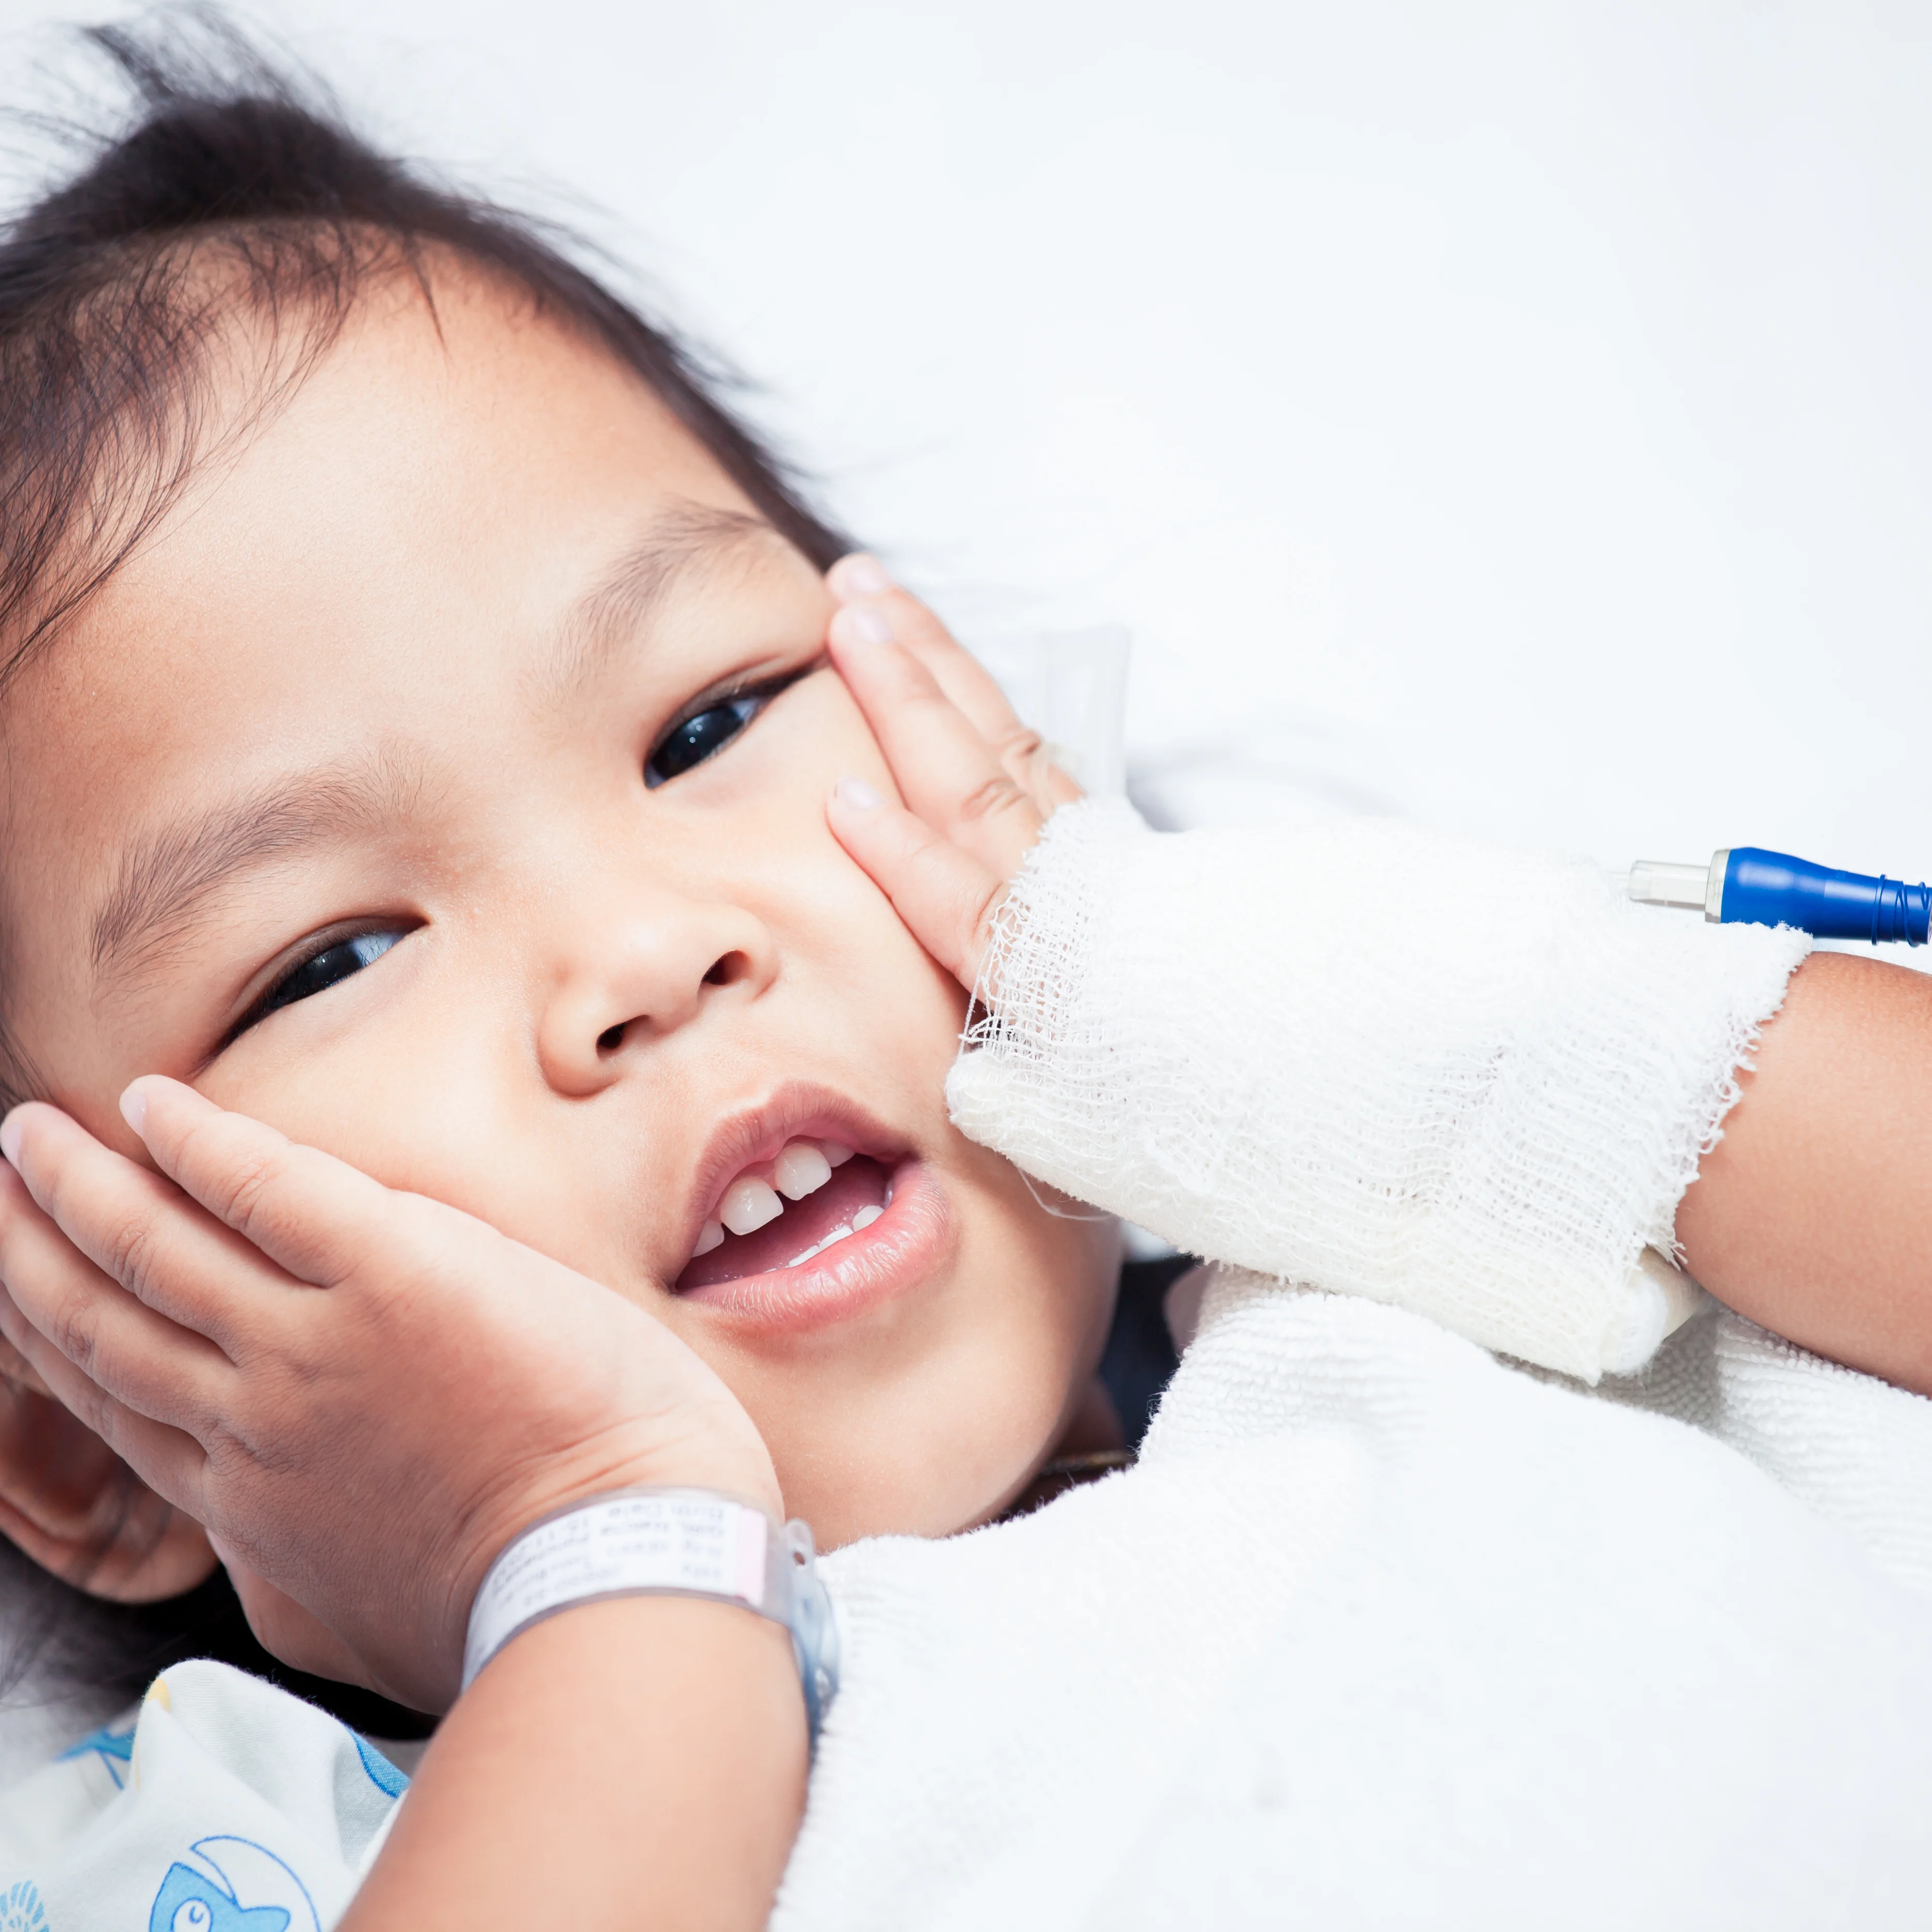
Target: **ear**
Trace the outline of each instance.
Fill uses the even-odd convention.
[[[94,1595],[128,1603],[158,1600],[192,1588],[211,1572],[217,1558],[200,1525],[156,1496],[98,1436],[50,1394],[23,1358],[0,1340],[0,1531],[43,1568]]]

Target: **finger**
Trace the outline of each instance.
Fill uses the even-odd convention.
[[[1004,893],[1004,880],[956,843],[936,832],[916,814],[882,798],[874,788],[856,778],[842,780],[827,804],[827,818],[835,836],[885,892],[904,923],[927,952],[970,990],[976,986],[994,910]]]
[[[343,1161],[294,1142],[260,1121],[222,1109],[184,1084],[151,1075],[133,1082],[122,1098],[124,1113],[164,1174],[228,1228],[299,1282],[328,1287],[346,1280],[384,1245],[394,1196],[378,1183]]]
[[[954,640],[942,621],[923,603],[891,580],[876,559],[861,551],[839,560],[828,573],[826,583],[842,605],[831,622],[834,634],[852,642],[898,642],[926,664],[942,688],[997,752],[1028,740],[1036,747],[1040,739],[1018,718],[1003,690],[978,659]]]
[[[167,1318],[232,1348],[240,1322],[260,1318],[264,1298],[297,1284],[164,1176],[137,1166],[103,1144],[59,1109],[29,1104],[9,1116],[5,1132],[13,1163],[37,1204],[78,1251],[111,1279]]]
[[[111,1394],[72,1360],[53,1339],[43,1333],[8,1289],[0,1289],[0,1334],[29,1362],[54,1397],[169,1502],[200,1516],[206,1453],[194,1433],[144,1412]]]
[[[955,641],[931,610],[908,593],[897,590],[851,603],[834,615],[828,641],[850,646],[896,641],[926,668],[946,696],[959,709],[1008,772],[1045,814],[1083,796],[1078,784],[1053,760],[1052,752],[1040,733],[1019,720],[998,684],[976,658]]]
[[[834,662],[866,716],[907,803],[919,816],[958,843],[1003,878],[1011,874],[1038,837],[1044,814],[960,710],[947,699],[928,669],[898,644],[841,644],[834,640],[829,646]]]
[[[74,1246],[8,1172],[0,1186],[0,1279],[10,1318],[0,1324],[0,1331],[56,1397],[73,1408],[72,1394],[91,1403],[65,1370],[74,1370],[101,1394],[153,1419],[200,1433],[232,1387],[233,1371],[225,1354],[207,1337],[173,1322],[127,1293]]]

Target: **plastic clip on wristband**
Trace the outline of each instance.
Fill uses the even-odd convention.
[[[712,1492],[686,1489],[634,1489],[590,1498],[538,1521],[500,1552],[481,1584],[470,1612],[461,1683],[465,1690],[502,1646],[536,1622],[576,1604],[629,1595],[662,1594],[695,1596],[737,1604],[786,1627],[793,1640],[813,1743],[838,1685],[838,1635],[829,1597],[817,1571],[811,1530],[796,1519],[780,1528],[760,1510]]]

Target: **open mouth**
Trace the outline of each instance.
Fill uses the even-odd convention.
[[[775,1159],[743,1168],[727,1185],[701,1228],[692,1257],[674,1284],[676,1292],[686,1292],[807,1264],[871,1227],[883,1217],[894,1195],[892,1171],[880,1161],[836,1142],[800,1138],[788,1142]]]

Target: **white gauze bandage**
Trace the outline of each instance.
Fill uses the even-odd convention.
[[[1390,820],[1154,834],[1118,800],[1088,800],[1055,814],[1005,902],[982,980],[991,996],[948,1080],[952,1117],[964,1132],[1057,1189],[1134,1220],[1188,1251],[1300,1282],[1405,1306],[1490,1348],[1587,1379],[1640,1366],[1668,1326],[1667,1295],[1639,1261],[1646,1247],[1673,1252],[1675,1208],[1738,1092],[1736,1075],[1810,941],[1790,930],[1719,926],[1630,903],[1594,867],[1458,841]]]

